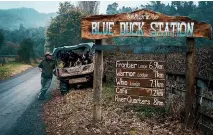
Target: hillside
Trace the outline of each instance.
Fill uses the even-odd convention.
[[[0,28],[4,29],[15,30],[13,29],[18,29],[21,23],[22,23],[25,28],[32,28],[43,27],[47,26],[51,18],[56,16],[56,13],[47,13],[49,14],[44,13],[40,13],[34,9],[32,8],[18,8],[14,9],[0,10]]]

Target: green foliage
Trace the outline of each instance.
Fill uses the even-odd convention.
[[[0,49],[4,41],[4,36],[2,32],[0,30]]]
[[[88,12],[80,10],[80,8],[78,7],[76,7],[68,2],[63,2],[65,3],[60,3],[59,8],[58,16],[52,19],[50,25],[47,30],[47,39],[49,46],[50,50],[53,50],[54,47],[68,46],[78,44],[82,42],[85,42],[85,40],[82,40],[81,35],[81,18],[87,15],[91,12],[92,14],[92,11],[88,11]]]
[[[28,63],[30,63],[30,59],[33,58],[35,58],[34,49],[33,50],[34,46],[34,42],[31,40],[33,39],[27,38],[23,40],[20,45],[20,50],[18,52],[19,57],[21,61]]]
[[[19,50],[19,45],[15,44],[12,42],[7,42],[7,44],[6,42],[2,48],[1,47],[0,54],[3,55],[12,55],[17,54],[18,48]]]
[[[39,57],[44,55],[44,49],[45,39],[43,38],[39,39],[38,39],[35,41],[36,47],[34,48],[35,54],[38,58],[39,55]]]
[[[68,2],[64,2],[66,3],[60,3],[60,6],[58,14],[60,14],[59,15],[51,20],[51,23],[47,30],[47,39],[50,45],[51,49],[51,50],[55,47],[65,46],[74,45],[79,43],[82,41],[80,32],[81,30],[80,21],[81,23],[82,14],[72,5]]]
[[[117,14],[118,13],[117,9],[118,7],[118,3],[114,2],[113,4],[108,5],[107,9],[106,14]]]
[[[0,55],[17,55],[18,47],[19,49],[19,44],[26,38],[31,38],[34,42],[34,49],[36,57],[43,56],[44,52],[45,33],[45,28],[42,27],[36,28],[27,29],[21,24],[19,28],[19,29],[11,31],[9,30],[1,30],[1,34],[2,32],[4,35],[4,41],[5,41],[2,45],[2,47],[0,51]]]

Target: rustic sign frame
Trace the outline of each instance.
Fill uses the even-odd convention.
[[[81,22],[81,28],[82,26],[81,32],[82,38],[89,39],[94,39],[96,45],[100,46],[99,49],[95,50],[95,66],[94,73],[93,96],[93,118],[94,122],[101,121],[101,98],[102,86],[103,66],[103,51],[100,49],[104,39],[123,36],[128,37],[160,37],[164,36],[177,37],[186,37],[187,49],[186,55],[187,61],[187,70],[186,74],[187,90],[185,104],[185,122],[187,126],[192,125],[193,119],[193,101],[195,98],[194,94],[195,90],[194,86],[195,86],[196,69],[195,64],[195,42],[194,38],[205,38],[212,39],[212,29],[211,25],[204,22],[199,22],[184,16],[168,16],[161,13],[156,12],[148,10],[143,9],[139,10],[129,13],[125,13],[112,15],[96,15],[83,18]],[[158,24],[158,29],[155,29],[161,32],[161,30],[159,27],[163,23],[162,29],[164,29],[164,33],[158,34],[153,36],[150,31],[152,21],[155,22],[156,27]],[[172,22],[177,22],[176,26],[179,28],[175,30],[175,26],[173,26],[174,30],[168,29],[168,24],[172,25]],[[132,26],[128,28],[120,27],[122,21],[122,25],[127,27],[131,25]],[[133,22],[137,22],[137,25],[135,26],[133,26]],[[137,29],[139,32],[136,35],[135,33]],[[130,35],[129,33],[124,31],[130,31]],[[186,27],[189,27],[187,32]],[[106,28],[107,31],[104,31],[104,28]],[[189,30],[193,31],[193,34],[191,31],[191,34]],[[127,25],[124,25],[126,21]],[[186,23],[180,23],[184,21]],[[143,27],[143,30],[139,29]],[[91,25],[93,21],[93,26]],[[102,26],[99,24],[102,23]],[[184,24],[184,28],[182,27]],[[98,30],[102,29],[102,31]]]

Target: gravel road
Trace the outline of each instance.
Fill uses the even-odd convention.
[[[41,119],[42,107],[42,105],[47,101],[41,101],[37,100],[37,94],[38,94],[41,87],[40,80],[40,76],[41,74],[38,68],[33,68],[11,79],[6,81],[0,82],[0,135],[45,135],[45,126]],[[52,81],[52,83],[50,89],[52,89],[57,86],[56,85],[56,78],[54,77]],[[48,94],[49,96],[49,91]]]

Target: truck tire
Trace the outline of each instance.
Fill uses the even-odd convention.
[[[106,74],[103,74],[103,79],[102,80],[104,84],[107,80]]]
[[[65,95],[67,92],[68,94],[69,86],[68,82],[64,80],[60,80],[60,89],[61,95]]]
[[[88,82],[87,83],[88,87],[94,88],[93,87],[93,75],[91,75]]]

